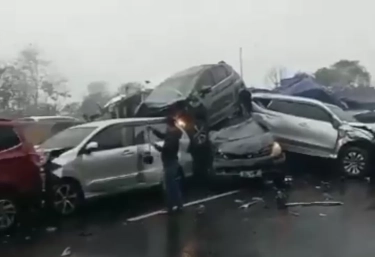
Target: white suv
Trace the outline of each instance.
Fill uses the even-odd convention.
[[[149,143],[161,141],[145,130],[147,126],[152,126],[163,132],[165,129],[164,118],[129,118],[98,121],[72,127],[57,134],[40,145],[39,151],[54,158],[49,166],[53,174],[59,178],[53,189],[53,207],[59,214],[66,215],[74,212],[84,199],[91,198],[96,196],[116,193],[139,188],[148,187],[161,184],[163,179],[163,170],[160,155]],[[192,164],[190,155],[187,151],[190,140],[184,131],[180,145],[180,153],[181,175],[190,177]]]

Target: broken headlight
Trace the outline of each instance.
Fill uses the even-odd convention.
[[[282,149],[280,145],[278,144],[280,143],[274,142],[272,146],[271,155],[272,157],[276,157],[282,154]]]

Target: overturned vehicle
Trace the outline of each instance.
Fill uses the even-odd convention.
[[[213,64],[196,66],[177,73],[167,79],[156,87],[137,109],[136,116],[141,117],[158,117],[172,115],[177,115],[180,113],[187,113],[191,116],[205,121],[211,127],[219,123],[236,114],[240,109],[238,96],[241,89],[245,89],[245,85],[239,74],[230,66],[223,62],[217,64]]]
[[[250,178],[259,177],[265,175],[270,175],[272,176],[281,174],[281,165],[285,160],[285,156],[279,144],[274,139],[268,128],[253,118],[247,120],[236,125],[231,126],[215,132],[211,132],[210,137],[215,152],[213,164],[213,176],[217,178],[221,176],[236,176]]]

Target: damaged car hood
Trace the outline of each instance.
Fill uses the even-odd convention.
[[[274,140],[273,137],[269,131],[259,123],[252,119],[246,121],[236,125],[225,128],[219,131],[210,133],[210,138],[213,144],[220,152],[229,154],[242,155],[257,152],[263,148],[267,147],[273,144]]]
[[[351,138],[364,138],[374,142],[375,138],[375,124],[354,123],[352,123],[354,122],[350,123],[349,123],[342,125],[340,129],[344,130]]]

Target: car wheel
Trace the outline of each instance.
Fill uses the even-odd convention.
[[[17,223],[18,214],[18,210],[16,202],[12,197],[5,195],[0,195],[0,233],[9,231],[13,228],[14,228]]]
[[[66,216],[74,214],[79,208],[82,204],[84,199],[82,190],[80,186],[77,182],[69,180],[64,180],[53,187],[53,208],[59,215]]]
[[[368,151],[362,148],[356,147],[346,147],[342,152],[339,157],[339,169],[344,173],[349,176],[361,176],[366,174],[368,170],[369,166],[369,158]]]

